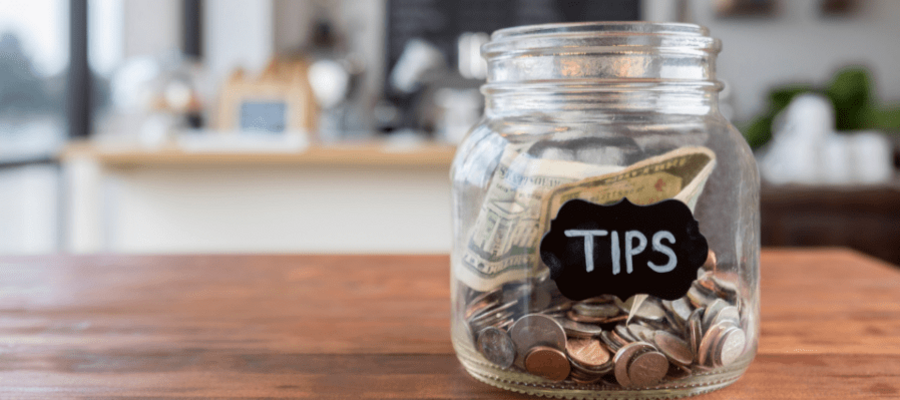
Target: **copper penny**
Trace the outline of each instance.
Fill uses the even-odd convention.
[[[570,363],[564,353],[554,348],[543,346],[536,346],[528,352],[525,358],[525,368],[529,373],[554,381],[561,381],[565,379],[569,376],[571,369]]]
[[[702,266],[703,269],[708,270],[715,271],[717,266],[717,259],[716,255],[714,251],[710,249],[709,251],[708,249],[708,255],[706,260]]]
[[[614,368],[614,375],[618,383],[624,387],[632,387],[632,382],[629,375],[629,366],[637,354],[649,351],[653,351],[654,348],[649,344],[642,342],[635,342],[624,346],[618,350],[614,358],[615,367]]]
[[[610,354],[604,345],[598,339],[590,339],[572,338],[568,340],[566,349],[569,356],[576,362],[588,368],[598,368],[610,361]]]

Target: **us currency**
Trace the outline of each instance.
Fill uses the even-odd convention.
[[[636,205],[652,204],[667,199],[674,198],[686,204],[692,212],[701,193],[715,166],[715,153],[705,147],[689,147],[675,150],[637,163],[619,173],[589,178],[570,184],[564,184],[554,189],[545,199],[542,210],[542,219],[538,227],[543,232],[555,217],[559,207],[567,201],[575,199],[587,200],[597,204],[607,204],[616,202],[626,197]],[[637,294],[633,300],[627,323],[631,318],[647,298],[646,294]],[[537,258],[535,268],[541,268],[541,261]]]
[[[715,153],[705,147],[685,147],[641,161],[620,172],[588,178],[572,183],[560,185],[546,196],[542,205],[540,227],[547,228],[561,206],[569,200],[578,199],[589,201],[598,204],[610,204],[627,197],[635,205],[646,205],[673,198],[682,201],[693,211],[697,201],[715,165],[716,160]]]
[[[508,148],[501,157],[497,170],[490,183],[484,201],[471,231],[467,245],[462,255],[462,264],[455,271],[456,277],[475,290],[486,291],[506,282],[523,279],[534,275],[534,262],[540,237],[539,223],[542,200],[547,192],[563,184],[575,182],[590,176],[605,175],[625,168],[620,166],[603,166],[569,161],[537,159],[521,152],[525,149]]]
[[[626,197],[634,204],[650,204],[666,199],[675,198],[685,203],[692,211],[715,164],[715,155],[711,150],[701,147],[690,147],[676,150],[644,160],[626,168],[615,166],[599,166],[575,162],[534,159],[512,150],[503,155],[471,233],[469,242],[462,256],[462,264],[455,270],[457,278],[476,290],[486,291],[507,282],[541,274],[545,268],[537,254],[540,238],[562,204],[568,200],[581,199],[600,204],[609,204]]]

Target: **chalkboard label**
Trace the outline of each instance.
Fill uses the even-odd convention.
[[[570,200],[562,205],[540,245],[540,257],[547,266],[561,293],[571,300],[581,300],[605,294],[613,294],[624,300],[636,294],[646,294],[673,301],[684,296],[697,276],[697,271],[707,258],[708,244],[690,210],[685,204],[677,200],[667,200],[644,206],[635,205],[626,198],[613,205],[600,205],[582,200]]]

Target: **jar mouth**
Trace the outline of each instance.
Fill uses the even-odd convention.
[[[593,88],[618,83],[633,83],[641,85],[651,82],[664,83],[691,83],[706,87],[716,88],[714,61],[721,48],[720,41],[710,36],[708,29],[700,25],[680,23],[629,22],[588,22],[584,23],[560,23],[525,26],[502,29],[493,33],[489,42],[482,46],[482,54],[488,64],[488,87],[512,84],[516,85],[536,83],[547,84],[575,83]]]
[[[597,22],[554,23],[531,25],[506,28],[495,31],[491,36],[492,40],[531,35],[560,34],[581,35],[643,34],[670,35],[709,36],[709,30],[705,27],[700,25],[687,23],[630,21],[599,21]]]
[[[709,30],[701,25],[682,23],[629,22],[586,22],[584,23],[557,23],[525,26],[501,29],[493,33],[490,41],[482,47],[482,55],[489,61],[494,58],[528,55],[542,55],[580,53],[605,53],[621,51],[679,53],[690,54],[700,52],[715,54],[719,52],[721,47],[719,40],[709,36]]]

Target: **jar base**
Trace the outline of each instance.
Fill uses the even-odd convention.
[[[653,387],[629,389],[600,384],[578,384],[566,381],[556,382],[512,369],[505,369],[495,366],[485,359],[471,347],[454,340],[454,346],[459,359],[468,373],[476,379],[492,386],[519,393],[551,398],[588,400],[599,399],[670,399],[687,397],[710,392],[723,388],[737,381],[748,367],[753,358],[754,351],[750,350],[731,365],[676,380],[664,381]]]

